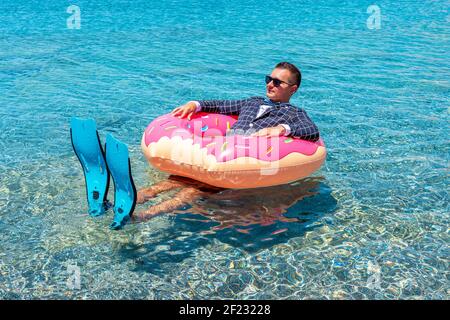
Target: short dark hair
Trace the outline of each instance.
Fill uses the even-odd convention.
[[[286,69],[290,71],[292,74],[295,80],[295,84],[299,87],[300,87],[302,77],[301,72],[295,65],[288,62],[280,62],[274,67],[277,68]]]

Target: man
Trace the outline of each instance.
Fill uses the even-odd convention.
[[[306,140],[315,141],[319,140],[319,132],[317,126],[313,123],[304,110],[296,107],[289,103],[291,97],[299,88],[301,81],[301,74],[299,69],[294,65],[288,62],[280,62],[275,67],[270,76],[266,76],[266,94],[267,98],[259,97],[254,97],[242,100],[219,100],[191,101],[184,105],[176,108],[172,111],[172,115],[190,119],[192,115],[199,111],[235,115],[239,116],[237,121],[231,129],[231,134],[238,134],[260,136],[291,136]]]
[[[310,141],[317,141],[319,137],[319,132],[317,127],[308,116],[304,110],[296,107],[289,103],[291,97],[299,88],[301,81],[301,71],[294,65],[287,62],[279,62],[270,75],[266,76],[266,97],[253,97],[242,100],[215,100],[191,101],[174,109],[171,115],[190,119],[192,115],[200,111],[234,115],[239,116],[228,134],[238,134],[260,136],[291,136]],[[147,188],[138,191],[137,202],[142,203],[162,192],[177,188],[181,188],[177,195],[168,200],[139,213],[141,218],[153,216],[164,211],[172,210],[189,201],[201,193],[198,188],[207,188],[204,184],[198,182],[198,187],[192,184],[196,182],[187,182],[191,179],[172,176],[167,180]]]

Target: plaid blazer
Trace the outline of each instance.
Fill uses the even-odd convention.
[[[281,124],[287,124],[290,128],[290,135],[304,140],[315,141],[319,140],[319,130],[303,109],[298,108],[288,103],[275,103],[268,99],[263,97],[251,97],[251,98],[240,100],[208,100],[198,101],[202,111],[206,112],[233,115],[239,115],[238,119],[231,128],[232,134],[243,134],[247,135],[268,127],[274,127]],[[259,116],[257,116],[261,105],[269,105],[270,107]]]

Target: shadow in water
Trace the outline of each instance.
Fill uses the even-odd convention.
[[[336,209],[337,201],[331,194],[331,188],[326,185],[323,178],[309,178],[286,185],[255,189],[211,191],[203,191],[199,198],[193,200],[191,204],[173,213],[171,226],[159,231],[157,235],[146,244],[138,245],[131,243],[122,248],[120,253],[123,259],[134,259],[138,270],[153,272],[163,271],[165,263],[179,263],[191,256],[194,250],[209,243],[214,239],[250,253],[265,249],[281,243],[286,243],[290,238],[302,236],[307,231],[319,226],[318,220],[323,216],[332,214]]]

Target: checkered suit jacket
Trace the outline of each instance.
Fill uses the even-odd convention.
[[[251,97],[251,98],[240,100],[208,100],[198,101],[202,111],[206,112],[240,116],[237,121],[232,127],[232,133],[237,134],[250,134],[264,128],[270,127],[274,127],[281,124],[287,124],[290,128],[290,135],[304,140],[315,141],[319,140],[319,130],[303,109],[298,108],[288,103],[275,103],[268,99],[263,97]],[[271,107],[259,116],[257,116],[261,105],[268,105]]]

